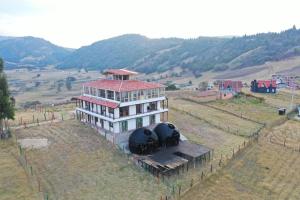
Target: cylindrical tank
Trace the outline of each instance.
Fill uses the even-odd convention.
[[[129,138],[129,149],[131,152],[132,153],[139,154],[143,155],[148,154],[155,151],[159,146],[158,138],[156,134],[156,133],[146,128],[139,128],[134,131],[131,134]]]
[[[180,138],[180,134],[174,125],[170,123],[160,123],[154,128],[154,132],[157,134],[160,146],[173,146],[178,145]]]

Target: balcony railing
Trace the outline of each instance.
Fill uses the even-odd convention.
[[[145,111],[143,110],[142,112],[134,114],[123,115],[118,117],[116,117],[113,113],[99,112],[95,110],[89,109],[88,107],[82,108],[81,106],[81,109],[91,112],[95,113],[102,116],[113,119],[120,119],[133,116],[136,116],[149,113],[156,111],[159,111],[159,109],[155,108],[157,109],[148,109]]]

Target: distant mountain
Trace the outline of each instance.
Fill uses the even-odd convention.
[[[169,49],[181,44],[184,41],[181,39],[172,38],[166,39],[150,39],[140,35],[134,34],[127,34],[93,43],[91,45],[82,47],[75,51],[70,55],[61,63],[58,66],[61,68],[83,67],[93,69],[101,70],[109,67],[113,68],[122,67],[131,67],[138,60],[146,56],[157,52],[163,49]]]
[[[278,33],[266,33],[240,37],[201,37],[194,39],[177,39],[173,38],[165,39],[150,39],[140,35],[125,35],[97,42],[89,46],[83,47],[75,51],[59,64],[59,68],[79,67],[83,67],[100,70],[110,67],[114,68],[119,67],[127,67],[139,71],[148,73],[157,71],[160,72],[179,66],[193,71],[195,75],[200,74],[204,71],[212,70],[217,71],[223,71],[229,69],[239,69],[265,63],[267,61],[275,61],[298,55],[300,55],[300,30],[294,28]]]
[[[49,42],[39,38],[28,37],[16,38],[4,38],[0,37],[0,56],[11,66],[25,66],[42,67],[49,64],[55,65],[59,68],[63,69],[68,68],[85,68],[97,70],[102,70],[108,68],[115,68],[126,67],[138,71],[147,73],[156,72],[162,72],[178,66],[193,72],[196,76],[205,71],[211,70],[216,71],[224,71],[228,69],[235,70],[262,64],[268,61],[275,61],[284,59],[295,56],[300,55],[300,30],[294,28],[278,33],[265,33],[240,37],[201,37],[194,39],[184,39],[172,38],[152,39],[136,34],[128,34],[96,42],[88,46],[82,47],[74,51],[54,45]]]
[[[140,71],[149,71],[149,69],[153,69],[155,71],[169,69],[176,66],[180,66],[188,69],[194,72],[194,74],[199,74],[204,71],[212,70],[217,71],[223,71],[229,69],[239,69],[265,63],[267,61],[275,61],[285,59],[294,56],[300,55],[300,30],[294,28],[278,33],[267,33],[241,37],[225,38],[209,38],[201,37],[196,39],[186,40],[178,47],[170,50],[169,51],[157,52],[142,59],[136,62],[133,68]]]
[[[8,37],[0,36],[0,55],[5,61],[7,68],[22,67],[43,67],[50,64],[55,64],[59,62],[71,53],[72,50],[57,46],[45,40],[40,38],[30,37]]]

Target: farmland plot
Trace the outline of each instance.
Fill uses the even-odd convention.
[[[171,106],[172,105],[176,105],[176,108],[175,107],[171,107],[180,110],[184,111],[193,115],[194,116],[206,121],[206,122],[223,130],[230,133],[243,136],[249,136],[258,130],[258,129],[262,126],[258,124],[253,122],[242,119],[241,118],[206,106],[197,103],[184,100],[180,99],[170,99]]]
[[[251,200],[270,199],[288,199],[295,200],[300,198],[300,153],[269,142],[268,138],[266,137],[260,139],[259,143],[250,147],[235,160],[228,165],[220,172],[211,177],[206,181],[199,184],[185,195],[182,199],[191,200],[201,199],[210,200],[217,199],[232,200],[247,199]]]

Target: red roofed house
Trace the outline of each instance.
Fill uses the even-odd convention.
[[[221,81],[220,80],[219,87],[220,95],[220,99],[227,99],[232,97],[238,93],[240,93],[242,89],[243,85],[241,81],[225,80]]]
[[[251,90],[252,92],[263,93],[276,93],[276,87],[277,89],[276,80],[255,80],[251,82]]]
[[[113,136],[113,141],[117,135],[121,135],[141,127],[145,127],[159,123],[163,121],[167,120],[167,114],[168,110],[167,105],[167,100],[165,96],[165,86],[158,83],[152,83],[132,79],[138,73],[124,69],[110,69],[103,73],[107,78],[85,83],[84,82],[82,90],[82,96],[77,97],[77,105],[79,105],[76,109],[77,118],[82,121],[90,124],[98,129],[101,134]]]

